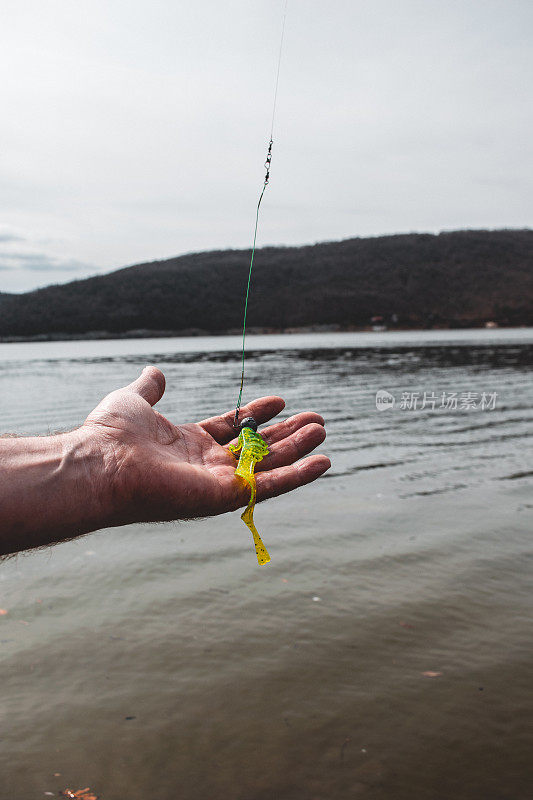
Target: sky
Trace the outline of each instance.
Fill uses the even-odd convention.
[[[2,0],[0,24],[0,291],[17,292],[106,272],[128,265],[201,250],[250,247],[269,134],[284,0],[91,0],[90,4],[61,0]],[[271,181],[263,202],[258,245],[303,244],[360,236],[467,228],[523,228],[532,226],[533,128],[533,2],[521,0],[289,0],[275,122]]]

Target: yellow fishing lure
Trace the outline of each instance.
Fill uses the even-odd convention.
[[[253,513],[256,501],[256,480],[254,472],[256,463],[260,462],[269,452],[268,448],[263,438],[257,431],[257,424],[253,418],[249,417],[242,421],[237,444],[229,447],[230,451],[236,455],[241,451],[235,473],[249,485],[251,492],[249,502],[241,518],[252,533],[258,562],[259,565],[266,565],[271,559],[254,524]]]

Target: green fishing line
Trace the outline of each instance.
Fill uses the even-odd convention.
[[[256,245],[260,207],[267,186],[269,182],[272,156],[273,133],[278,91],[281,60],[287,11],[288,0],[285,0],[285,4],[283,17],[280,43],[278,57],[271,125],[270,139],[266,159],[264,164],[266,172],[262,189],[257,204],[252,248],[245,296],[242,332],[242,354],[240,387],[235,411],[234,426],[238,430],[238,420],[242,397],[244,383],[245,369],[245,345],[247,314],[252,272],[253,268]]]
[[[242,363],[240,387],[235,413],[234,427],[238,427],[238,418],[242,397],[245,369],[245,347],[246,325],[248,304],[253,266],[256,244],[260,205],[269,179],[269,170],[271,155],[272,139],[270,141],[266,165],[268,164],[267,171],[263,187],[257,205],[252,249],[246,290],[244,308],[243,324],[242,343]]]

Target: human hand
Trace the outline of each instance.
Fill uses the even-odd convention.
[[[154,521],[192,518],[220,514],[247,505],[250,491],[234,473],[237,462],[226,446],[236,437],[233,427],[233,411],[195,423],[174,425],[152,407],[161,399],[165,388],[164,374],[155,367],[146,367],[139,378],[131,384],[106,396],[88,417],[78,432],[102,453],[105,477],[102,483],[108,492],[111,524],[118,525],[136,521]],[[325,439],[324,420],[316,413],[304,412],[260,430],[271,451],[257,466],[257,493],[259,501],[285,493],[316,479],[330,467],[330,460],[324,455],[313,455],[299,461]],[[253,416],[259,424],[269,421],[283,409],[284,402],[281,397],[269,396],[251,402],[240,411],[242,416]]]

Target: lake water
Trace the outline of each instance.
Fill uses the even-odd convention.
[[[259,569],[249,535],[237,513],[203,521],[112,529],[0,563],[0,607],[9,610],[0,620],[0,799],[33,800],[66,788],[92,787],[103,800],[482,800],[529,800],[533,796],[532,649],[533,494],[532,489],[533,329],[525,330],[306,335],[249,337],[245,400],[273,392],[287,398],[286,416],[308,408],[324,414],[329,438],[320,450],[332,457],[332,470],[315,484],[259,506],[255,517],[273,561]],[[239,380],[239,337],[0,345],[2,427],[5,432],[44,433],[77,426],[104,394],[134,379],[146,363],[158,364],[167,376],[167,391],[158,408],[175,422],[199,419],[233,407]],[[377,411],[376,391],[392,393],[395,407]]]

